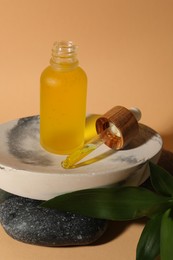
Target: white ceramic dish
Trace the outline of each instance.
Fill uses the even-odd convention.
[[[77,190],[112,185],[116,183],[123,182],[128,185],[139,185],[148,177],[149,173],[146,161],[151,160],[157,163],[162,147],[162,140],[159,134],[150,128],[144,125],[140,125],[140,130],[139,134],[131,143],[128,147],[123,150],[116,152],[104,145],[99,148],[88,156],[81,165],[80,167],[66,170],[61,167],[61,162],[66,156],[55,155],[47,152],[40,146],[39,139],[39,116],[33,116],[31,117],[23,118],[5,123],[0,125],[0,188],[11,193],[21,196],[36,199],[47,200],[60,194]],[[90,160],[92,157],[92,164]]]

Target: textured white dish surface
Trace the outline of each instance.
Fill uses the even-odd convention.
[[[60,194],[82,189],[107,186],[124,181],[133,185],[140,185],[148,176],[148,172],[145,164],[149,159],[157,163],[162,146],[162,140],[159,134],[150,128],[144,125],[140,125],[139,135],[133,140],[129,146],[124,149],[117,152],[103,145],[88,156],[80,166],[76,168],[66,170],[61,167],[61,161],[65,159],[65,156],[55,155],[46,151],[40,146],[39,137],[39,116],[33,116],[31,117],[23,118],[5,123],[0,125],[0,188],[14,194],[35,199],[47,200]],[[92,164],[90,159],[93,159]]]

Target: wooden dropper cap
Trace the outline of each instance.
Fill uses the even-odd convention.
[[[107,112],[101,117],[97,119],[96,124],[96,130],[97,132],[100,136],[105,144],[111,148],[116,150],[120,149],[124,147],[137,135],[139,131],[139,127],[138,122],[141,118],[141,114],[140,110],[136,108],[128,109],[122,106],[115,106]]]

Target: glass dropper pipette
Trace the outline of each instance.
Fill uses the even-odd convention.
[[[139,128],[138,123],[141,117],[141,111],[137,108],[126,109],[125,107],[119,106],[115,106],[101,117],[97,119],[96,124],[97,135],[86,143],[82,148],[76,150],[67,157],[61,164],[63,168],[67,169],[71,168],[75,168],[76,164],[85,157],[104,143],[112,149],[118,150],[126,146],[138,133]]]

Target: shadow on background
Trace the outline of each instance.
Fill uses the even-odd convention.
[[[93,242],[92,246],[96,246],[104,244],[109,242],[115,239],[116,239],[126,230],[133,224],[135,224],[143,226],[147,223],[147,218],[142,218],[142,219],[130,221],[109,221],[108,226],[108,228],[104,235],[94,243]]]
[[[173,175],[173,152],[163,149],[158,163],[161,167],[168,171],[169,173]]]
[[[161,136],[163,140],[163,145],[164,149],[168,150],[173,152],[173,126],[172,128],[172,132],[166,133],[160,133]]]

